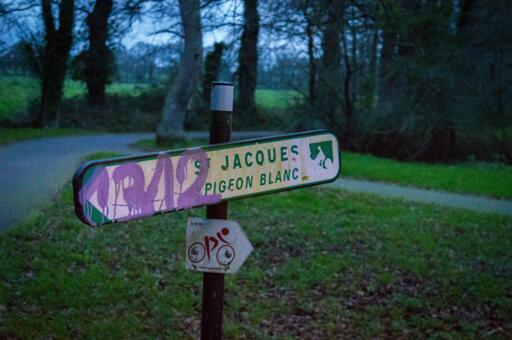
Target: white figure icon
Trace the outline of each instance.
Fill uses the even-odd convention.
[[[327,158],[320,146],[318,146],[318,152],[316,157],[314,160],[314,171],[318,171],[322,172],[326,170],[331,168],[333,164],[332,160]]]

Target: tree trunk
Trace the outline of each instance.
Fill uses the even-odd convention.
[[[343,56],[344,64],[345,68],[343,85],[344,101],[344,105],[343,109],[345,114],[346,119],[344,128],[343,141],[347,147],[353,145],[353,138],[355,134],[355,123],[354,125],[352,98],[354,89],[351,89],[351,80],[353,76],[352,68],[350,64],[348,53],[348,48],[344,34],[342,37],[343,49]]]
[[[460,0],[459,5],[460,12],[459,17],[457,21],[457,29],[459,34],[463,33],[465,29],[467,29],[469,26],[471,15],[474,5],[474,0]]]
[[[211,98],[211,85],[213,81],[217,80],[221,63],[223,53],[225,46],[223,43],[216,43],[214,46],[214,50],[207,54],[205,61],[205,65],[204,72],[202,90],[204,104],[209,106]]]
[[[371,40],[371,44],[370,48],[371,50],[369,67],[369,71],[371,79],[371,86],[369,90],[372,97],[372,103],[374,103],[376,85],[377,83],[377,59],[378,37],[378,29],[376,25],[373,29],[373,32]]]
[[[52,9],[51,0],[42,0],[42,11],[45,28],[45,44],[43,54],[41,78],[41,102],[40,111],[37,124],[41,127],[59,127],[59,107],[62,97],[63,87],[67,71],[67,65],[73,38],[72,34],[74,17],[74,0],[61,0],[59,7],[59,12],[58,29],[56,28]]]
[[[341,111],[341,99],[340,101],[342,79],[340,66],[341,60],[341,49],[340,45],[341,39],[341,31],[343,10],[338,2],[331,2],[327,9],[327,21],[324,25],[322,39],[322,52],[321,65],[322,65],[319,82],[319,105],[324,110],[327,120],[328,125],[339,130],[341,129],[341,121],[340,117]]]
[[[254,114],[253,110],[256,108],[255,101],[255,93],[257,80],[258,53],[257,49],[259,29],[259,18],[257,6],[258,0],[244,0],[244,27],[241,39],[241,44],[239,54],[239,67],[238,74],[239,86],[238,105],[241,111]]]
[[[307,24],[306,29],[306,33],[308,44],[308,52],[309,74],[309,84],[308,88],[309,96],[309,102],[312,108],[315,106],[317,94],[316,91],[317,84],[316,83],[317,75],[317,71],[316,62],[314,54],[314,39],[312,26],[311,21],[307,16],[305,13]]]
[[[458,5],[460,12],[457,22],[457,37],[463,48],[468,40],[466,36],[471,23],[472,12],[474,8],[474,0],[460,0]],[[444,120],[443,132],[447,136],[443,151],[438,153],[436,157],[443,160],[453,157],[455,150],[457,141],[456,126],[456,121],[449,117]],[[462,71],[458,71],[457,75],[460,75]]]
[[[396,83],[396,77],[391,67],[393,60],[395,57],[395,52],[397,40],[395,32],[391,31],[389,28],[385,28],[382,35],[382,46],[380,63],[379,82],[379,106],[380,110],[385,112],[390,110],[392,106],[392,97]]]
[[[88,93],[88,102],[92,105],[99,105],[104,103],[105,97],[105,88],[107,84],[113,61],[113,57],[107,45],[108,35],[108,20],[112,10],[113,0],[96,0],[93,11],[88,15],[86,20],[89,30],[89,49],[87,54],[85,74]]]
[[[349,77],[351,80],[350,99],[352,103],[357,103],[358,87],[358,81],[356,72],[358,68],[357,49],[358,42],[357,41],[357,27],[354,26],[357,24],[352,23],[351,28],[352,44],[351,48],[352,52],[351,59],[351,73]],[[352,7],[352,20],[357,23],[357,20],[354,7]]]
[[[179,3],[182,22],[184,33],[184,48],[177,74],[172,83],[167,93],[164,104],[162,115],[162,119],[157,130],[157,140],[160,144],[173,139],[182,139],[187,108],[187,105],[192,96],[200,75],[202,51],[202,37],[200,17],[200,0],[180,0]]]

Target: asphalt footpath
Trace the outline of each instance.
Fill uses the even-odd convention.
[[[343,178],[329,184],[330,187],[347,190],[353,192],[366,193],[406,200],[417,202],[426,203],[455,208],[471,210],[479,212],[508,215],[512,214],[512,201],[508,200],[500,200],[476,196],[451,193],[432,190],[407,187],[392,184],[376,182],[372,182],[361,180],[347,179]]]
[[[70,181],[75,171],[83,158],[92,153],[103,151],[112,151],[129,154],[137,151],[129,146],[142,139],[152,138],[153,134],[138,134],[111,134],[37,139],[19,142],[0,147],[0,230],[4,230],[17,223],[34,211],[43,207],[49,203],[57,191]]]
[[[153,133],[128,133],[124,134],[105,134],[36,139],[17,142],[0,147],[0,231],[5,230],[19,222],[33,212],[46,206],[54,196],[57,191],[70,181],[83,158],[95,152],[112,151],[127,155],[143,152],[130,146],[139,140],[156,138]],[[282,131],[234,131],[232,135],[232,140],[265,137],[282,134]],[[208,139],[208,131],[192,131],[185,133],[183,137],[187,139]]]

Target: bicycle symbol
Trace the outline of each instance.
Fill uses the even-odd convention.
[[[229,242],[223,238],[229,234],[229,228],[222,228],[221,232],[217,232],[216,237],[205,234],[203,242],[195,242],[191,244],[188,250],[188,254],[189,260],[193,263],[199,263],[206,257],[208,258],[208,262],[211,262],[211,256],[213,252],[215,254],[215,258],[220,265],[227,266],[234,260],[235,255],[235,251],[230,242]],[[218,247],[216,252],[214,251]]]

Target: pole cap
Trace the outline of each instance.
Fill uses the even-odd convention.
[[[230,82],[226,82],[214,81],[212,82],[211,101],[211,110],[216,111],[226,111],[233,112],[233,101],[234,85]]]

